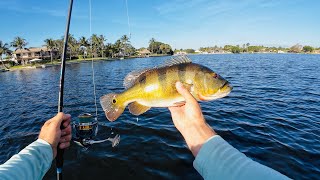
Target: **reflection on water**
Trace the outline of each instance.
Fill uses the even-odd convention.
[[[259,54],[231,55],[195,55],[190,57],[195,62],[209,67],[230,81],[234,88],[228,97],[210,102],[202,102],[201,106],[207,121],[220,135],[238,149],[254,160],[271,167],[292,178],[303,179],[316,179],[320,177],[320,125],[319,121],[320,79],[320,56],[316,55],[272,54]],[[64,176],[68,179],[119,179],[126,178],[133,179],[137,178],[148,179],[201,179],[200,175],[194,170],[192,163],[194,158],[187,148],[182,137],[174,127],[169,113],[166,108],[153,108],[146,113],[138,117],[132,115],[126,110],[117,121],[111,123],[106,120],[99,104],[98,119],[103,125],[99,128],[98,139],[113,136],[112,133],[121,135],[121,143],[113,149],[109,143],[94,144],[87,151],[73,143],[69,150],[65,152]],[[42,124],[57,112],[58,86],[60,67],[56,66],[52,68],[15,71],[0,74],[0,101],[0,135],[0,163],[4,162],[28,144],[35,140]],[[95,113],[91,69],[91,63],[66,65],[65,98],[65,112],[70,114],[74,117],[84,112]],[[157,66],[163,63],[169,57],[146,58],[117,61],[94,61],[97,95],[98,97],[111,92],[118,92],[124,90],[122,85],[124,76],[133,70]],[[44,179],[55,179],[55,170],[54,163]]]

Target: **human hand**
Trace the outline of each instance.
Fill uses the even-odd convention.
[[[208,139],[216,134],[212,128],[207,124],[204,118],[202,113],[201,108],[197,101],[183,85],[177,81],[176,86],[177,91],[183,96],[186,102],[183,106],[173,107],[169,107],[174,125],[183,136],[189,148],[195,157],[197,155],[201,147]]]
[[[55,158],[57,154],[57,147],[59,143],[59,149],[64,149],[70,146],[71,136],[71,127],[70,123],[71,121],[71,117],[69,114],[65,114],[61,112],[56,115],[56,116],[45,122],[41,129],[39,136],[39,139],[45,140],[47,142],[51,145],[53,152],[53,158]],[[63,127],[62,131],[60,128],[62,122],[63,123]]]

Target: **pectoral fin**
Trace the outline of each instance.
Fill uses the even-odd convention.
[[[134,103],[129,104],[128,108],[129,108],[130,113],[134,115],[138,115],[142,114],[150,109],[151,107],[146,106],[142,105],[137,102],[132,102]]]

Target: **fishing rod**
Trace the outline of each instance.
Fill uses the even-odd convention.
[[[64,82],[65,68],[66,54],[68,42],[69,29],[71,16],[73,1],[74,0],[70,0],[70,2],[68,14],[66,27],[65,31],[64,42],[63,52],[61,60],[62,60],[61,65],[60,83],[59,96],[58,108],[58,112],[62,112],[63,108],[63,98]],[[59,148],[59,146],[58,144],[57,151],[56,162],[57,176],[57,180],[62,180],[62,178],[63,158],[64,150]],[[62,130],[63,126],[62,123],[60,127]]]

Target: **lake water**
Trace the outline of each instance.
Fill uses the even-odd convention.
[[[229,96],[215,101],[201,103],[206,120],[221,136],[236,148],[254,160],[275,169],[288,176],[295,179],[320,179],[320,55],[276,54],[242,54],[238,55],[228,54],[226,55],[195,55],[190,57],[195,62],[209,67],[231,82],[234,88]],[[106,120],[100,104],[98,104],[98,120],[104,125],[99,127],[97,139],[101,139],[120,134],[121,138],[120,144],[113,149],[109,143],[104,143],[93,145],[87,151],[73,142],[65,154],[64,175],[67,179],[202,179],[192,165],[194,158],[186,146],[182,137],[173,125],[169,112],[166,108],[153,108],[146,113],[138,117],[132,115],[126,110],[117,121],[111,123]],[[50,67],[52,68],[14,71],[0,74],[0,135],[0,163],[4,162],[12,156],[37,138],[37,133],[44,122],[56,114],[58,97],[60,66]],[[75,118],[80,114],[86,112],[95,113],[91,69],[91,62],[78,64],[71,64],[66,66],[64,112],[69,113]],[[94,61],[97,94],[98,98],[106,93],[119,92],[124,89],[122,85],[124,76],[131,71],[148,67],[153,67],[161,64],[169,57],[160,57],[109,61]],[[56,179],[54,163],[44,179]]]

